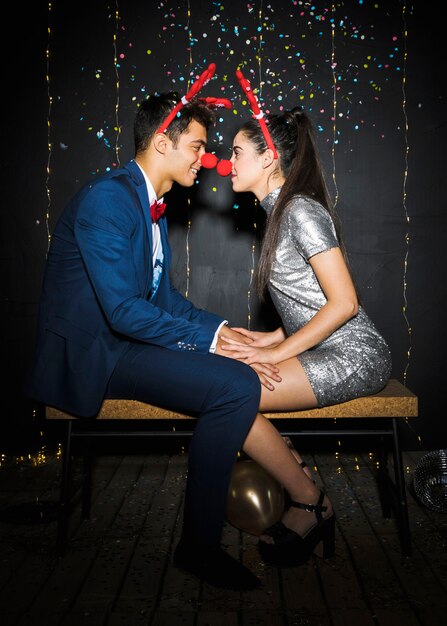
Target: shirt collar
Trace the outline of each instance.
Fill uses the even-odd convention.
[[[163,197],[158,200],[157,199],[155,191],[151,182],[149,178],[141,166],[135,161],[135,162],[140,169],[144,177],[148,193],[149,200],[149,204],[152,205],[154,201],[162,202],[163,201]]]

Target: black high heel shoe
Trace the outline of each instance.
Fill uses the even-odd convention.
[[[214,546],[202,545],[186,538],[181,538],[174,552],[173,561],[177,567],[194,575],[198,578],[214,586],[239,591],[246,591],[253,590],[261,585],[261,580],[242,564],[224,551],[220,545]]]
[[[291,506],[315,513],[317,523],[302,537],[279,521],[261,533],[273,537],[274,543],[270,543],[260,540],[258,546],[261,557],[267,563],[281,567],[298,566],[307,562],[313,553],[325,559],[332,557],[335,552],[335,512],[325,520],[322,515],[327,510],[327,506],[323,506],[324,493],[320,490],[320,494],[317,504],[305,504],[293,501],[289,502]]]

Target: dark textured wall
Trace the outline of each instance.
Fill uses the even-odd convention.
[[[301,104],[312,116],[318,130],[318,142],[332,195],[336,200],[353,269],[365,307],[392,347],[394,361],[393,376],[405,382],[420,396],[420,418],[404,431],[408,448],[415,446],[418,434],[425,449],[447,444],[447,429],[440,417],[436,402],[445,384],[443,313],[446,257],[445,164],[443,152],[445,103],[440,28],[421,3],[350,1],[333,3],[271,0],[237,4],[204,0],[177,1],[57,2],[36,2],[26,11],[16,6],[11,24],[18,38],[5,67],[2,169],[5,183],[2,211],[2,309],[5,414],[3,431],[13,438],[33,430],[32,408],[19,392],[32,349],[38,297],[49,235],[64,204],[85,181],[133,157],[132,123],[137,104],[147,93],[174,89],[184,94],[190,78],[199,75],[211,61],[218,65],[215,77],[202,93],[232,99],[233,111],[223,110],[209,137],[209,150],[227,159],[235,128],[251,114],[234,77],[240,63],[266,109],[273,112]],[[249,195],[233,196],[229,180],[202,169],[199,183],[191,190],[174,189],[167,195],[170,236],[174,251],[173,281],[198,305],[226,315],[232,324],[268,330],[276,323],[276,315],[267,304],[262,307],[249,287],[263,225],[263,212]]]

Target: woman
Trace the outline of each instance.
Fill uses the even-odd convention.
[[[267,127],[252,119],[244,124],[236,135],[233,143],[232,166],[232,184],[234,192],[254,192],[267,214],[266,228],[256,274],[257,291],[262,299],[267,287],[282,321],[282,326],[271,332],[255,332],[240,328],[236,329],[253,340],[247,346],[230,339],[222,348],[247,364],[268,363],[278,366],[281,382],[269,389],[263,384],[260,408],[261,412],[304,409],[346,401],[356,397],[375,393],[384,387],[390,376],[391,360],[389,348],[359,303],[317,152],[313,126],[307,115],[298,107],[278,115],[269,115]],[[303,542],[311,546],[324,539],[330,548],[334,524],[334,515],[328,497],[321,495],[312,516],[301,503],[293,502],[281,522],[266,530],[260,538],[260,551],[266,560],[283,564],[294,559],[291,548],[296,545],[299,553],[306,552]]]

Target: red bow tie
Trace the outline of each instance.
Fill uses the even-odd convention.
[[[152,222],[157,222],[163,214],[166,208],[166,203],[158,202],[155,200],[150,207]]]

